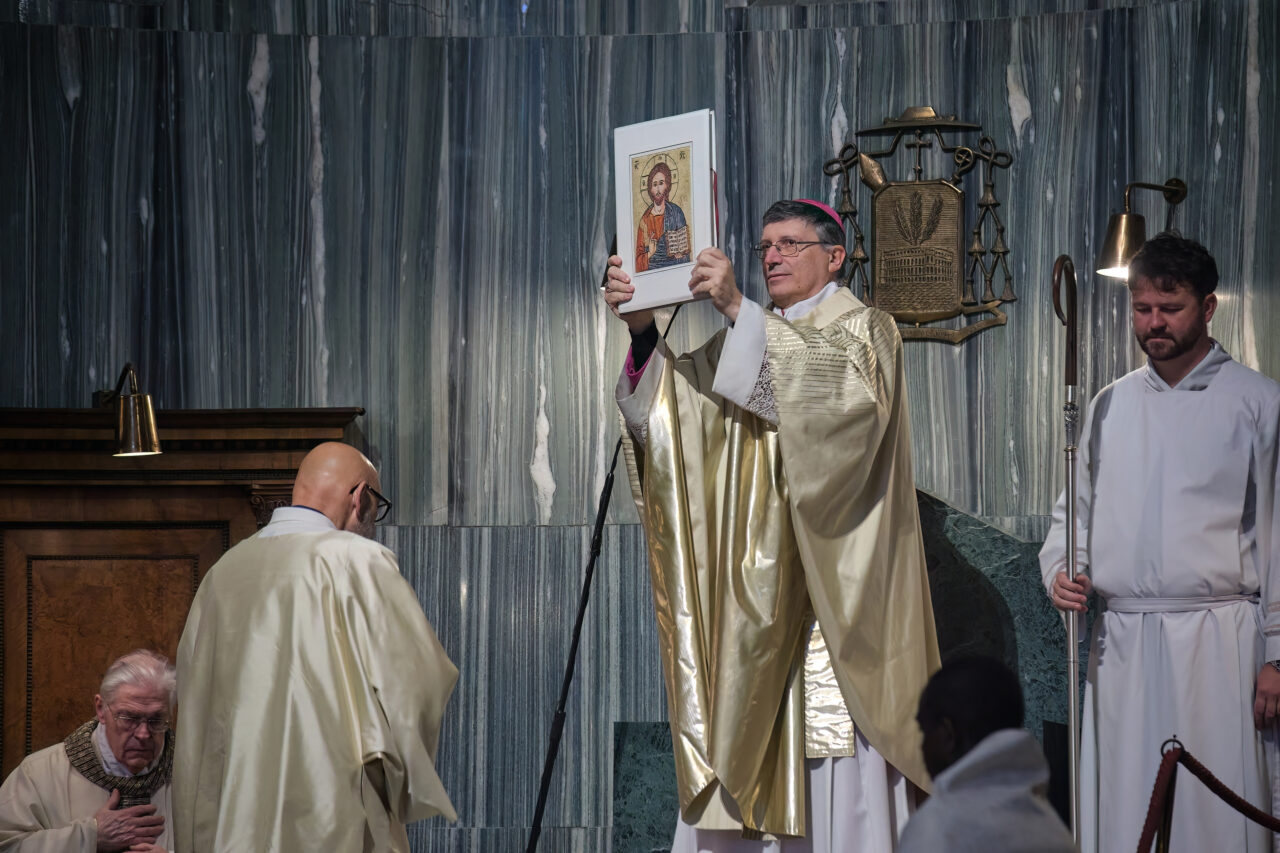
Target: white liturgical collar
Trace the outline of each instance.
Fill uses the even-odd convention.
[[[833,281],[827,283],[822,289],[812,296],[793,305],[789,308],[784,310],[770,303],[770,308],[776,314],[783,317],[789,321],[794,321],[804,316],[813,310],[823,301],[835,292],[839,285]]]
[[[329,518],[319,511],[308,507],[297,506],[275,508],[270,523],[259,532],[258,536],[266,538],[280,535],[298,533],[321,533],[335,530],[336,527]]]

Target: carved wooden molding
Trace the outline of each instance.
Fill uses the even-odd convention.
[[[309,409],[159,410],[156,414],[159,437],[164,451],[160,456],[120,458],[111,455],[114,439],[114,412],[104,409],[30,409],[0,408],[0,483],[24,484],[147,485],[242,484],[248,486],[264,482],[290,482],[303,456],[318,443],[343,440],[348,426],[365,411],[360,407]]]
[[[283,507],[291,505],[293,483],[291,479],[288,483],[267,485],[258,483],[251,486],[250,502],[259,528],[264,527],[270,520],[272,514],[276,508]]]

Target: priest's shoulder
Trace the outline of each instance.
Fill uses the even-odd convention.
[[[1280,383],[1270,377],[1244,365],[1233,359],[1223,365],[1221,374],[1233,391],[1252,397],[1255,397],[1265,405],[1273,404],[1280,399]]]
[[[352,560],[374,565],[388,564],[392,567],[398,567],[398,561],[394,552],[389,548],[376,541],[352,532],[335,530],[320,535],[326,540],[326,545],[343,548]]]
[[[398,562],[393,551],[380,543],[349,531],[330,530],[321,532],[300,532],[268,537],[252,536],[240,542],[224,554],[210,571],[210,575],[221,574],[230,566],[257,571],[262,560],[289,559],[308,554],[325,555],[343,554],[350,560],[374,564],[385,563],[398,573]]]
[[[872,334],[882,336],[886,338],[901,341],[901,334],[897,322],[891,314],[873,306],[866,306],[861,316],[861,320]]]
[[[1145,361],[1142,365],[1114,380],[1097,392],[1093,399],[1094,404],[1104,400],[1115,394],[1135,389],[1141,389],[1145,387],[1148,368]]]
[[[5,783],[20,775],[38,779],[49,778],[49,770],[69,767],[69,760],[66,754],[66,748],[64,742],[59,742],[36,751],[24,757],[17,767],[11,772]]]
[[[864,328],[870,335],[900,339],[900,334],[896,320],[887,312],[863,302],[855,296],[849,288],[841,286],[820,306],[821,309],[838,313],[836,320],[853,332]]]

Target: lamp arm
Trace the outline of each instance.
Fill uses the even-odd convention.
[[[136,374],[133,363],[126,363],[121,373],[114,390],[113,394],[114,398],[120,396],[126,378],[130,379],[129,380],[130,387],[129,394],[138,394]]]
[[[122,371],[114,389],[104,389],[93,392],[92,408],[109,408],[120,396],[127,377],[129,381],[129,394],[138,394],[136,371],[133,363],[126,363]]]
[[[1131,212],[1130,198],[1131,189],[1138,188],[1156,190],[1163,194],[1167,203],[1172,206],[1180,203],[1186,198],[1188,190],[1186,183],[1179,178],[1171,178],[1163,184],[1156,184],[1144,182],[1133,182],[1126,185],[1124,197],[1124,213]]]

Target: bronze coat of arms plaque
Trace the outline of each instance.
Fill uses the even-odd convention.
[[[900,325],[903,338],[960,342],[982,330],[1008,322],[1000,304],[1017,300],[1007,260],[1009,250],[995,192],[995,171],[1011,167],[1012,155],[997,149],[990,137],[982,136],[976,148],[948,142],[943,134],[957,135],[981,131],[981,126],[938,114],[930,107],[912,107],[896,119],[886,119],[882,126],[858,131],[857,136],[892,135],[892,144],[883,151],[866,151],[849,142],[823,168],[826,175],[840,177],[841,198],[837,209],[855,239],[845,283],[854,289],[861,288],[863,301],[893,315]],[[872,249],[869,255],[853,201],[851,171],[871,190]],[[893,157],[903,139],[909,139],[902,147],[915,156],[910,180],[888,180],[880,161]],[[964,177],[981,164],[983,184],[974,224],[968,226]],[[924,178],[924,152],[929,149],[947,156],[954,168],[949,177]],[[937,326],[926,325],[985,314],[974,322]],[[998,275],[1004,288],[998,297],[993,286]]]
[[[931,181],[887,184],[874,193],[872,204],[874,247],[873,282],[876,306],[903,322],[925,323],[957,316],[960,312],[964,270],[961,228],[964,192],[942,180]]]

